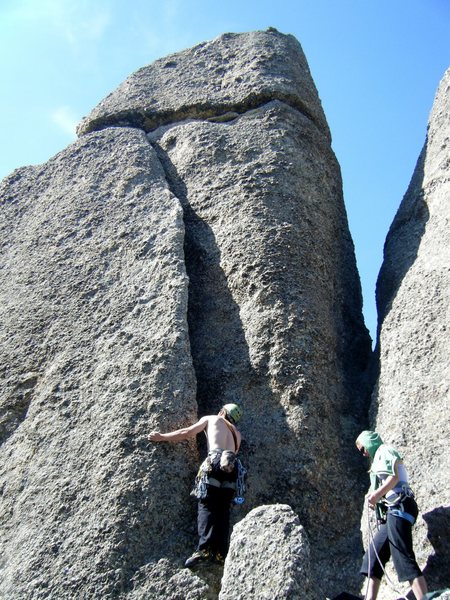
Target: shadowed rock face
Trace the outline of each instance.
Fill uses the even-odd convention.
[[[195,539],[194,506],[187,497],[199,457],[195,443],[149,446],[144,436],[154,427],[166,431],[193,421],[197,414],[216,413],[223,403],[239,398],[244,407],[242,458],[250,473],[245,511],[266,503],[290,504],[311,538],[312,583],[331,595],[353,580],[354,559],[359,553],[359,499],[352,473],[358,473],[351,452],[366,409],[361,379],[370,354],[370,341],[362,320],[360,287],[342,197],[340,174],[319,100],[300,46],[293,38],[271,31],[225,36],[161,60],[135,73],[93,111],[80,126],[81,139],[43,166],[18,170],[2,183],[2,268],[7,284],[1,288],[4,386],[1,397],[4,558],[1,591],[13,600],[32,588],[36,598],[71,598],[75,589],[89,597],[168,598],[217,598],[220,575],[209,579],[178,568]]]
[[[449,149],[450,124],[448,107],[450,99],[450,71],[447,71],[439,87],[430,117],[427,138],[410,185],[392,225],[386,241],[384,262],[378,280],[377,297],[382,320],[379,335],[380,373],[372,404],[372,421],[386,442],[395,444],[404,456],[422,515],[415,532],[417,555],[432,588],[447,586],[449,578],[449,539],[448,491],[450,487],[450,464],[446,443],[450,436],[448,413],[450,372],[448,344],[448,331],[450,323],[450,236],[448,224],[450,216]]]

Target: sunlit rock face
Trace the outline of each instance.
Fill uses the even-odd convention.
[[[193,451],[187,456],[180,446],[170,454],[171,470],[163,466],[164,449],[156,455],[144,438],[151,426],[171,427],[196,416],[195,379],[191,358],[186,317],[188,285],[183,252],[184,229],[181,207],[168,188],[161,165],[142,132],[134,129],[109,129],[84,137],[41,167],[20,169],[2,183],[2,272],[1,417],[2,421],[1,474],[2,564],[1,595],[6,598],[74,598],[79,593],[92,598],[114,597],[136,570],[136,565],[160,558],[171,547],[187,543],[185,501],[173,489],[190,485],[189,467],[194,470]],[[159,536],[164,527],[166,538]]]
[[[261,504],[289,505],[310,540],[311,571],[307,579],[318,593],[330,595],[358,582],[354,559],[360,555],[359,516],[362,488],[356,483],[361,474],[352,444],[363,423],[367,409],[363,377],[370,354],[370,340],[362,319],[360,286],[343,201],[339,167],[330,146],[329,130],[303,52],[295,38],[272,31],[228,35],[160,60],[134,73],[82,121],[79,140],[42,166],[18,170],[1,184],[2,295],[1,350],[5,385],[1,388],[3,573],[0,592],[13,600],[25,597],[71,599],[75,591],[83,598],[217,598],[221,574],[192,574],[181,566],[195,545],[195,507],[188,495],[203,448],[192,443],[150,445],[145,436],[153,427],[166,431],[194,421],[198,415],[217,412],[223,403],[239,399],[244,409],[242,459],[249,471],[246,507],[234,511],[234,522]]]
[[[236,600],[246,598],[289,600],[296,598],[308,598],[308,600],[318,600],[322,597],[317,588],[311,584],[310,545],[304,529],[299,522],[298,517],[288,505],[264,505],[254,509],[241,521],[235,526],[231,540],[230,550],[226,561],[219,600]]]
[[[450,325],[450,183],[449,179],[450,133],[449,103],[450,99],[450,71],[447,71],[439,86],[429,120],[427,137],[408,190],[399,208],[386,240],[384,261],[378,281],[377,294],[381,324],[379,335],[380,372],[372,403],[372,422],[385,440],[396,445],[404,457],[422,514],[415,529],[417,555],[432,588],[448,585],[450,573],[448,494],[450,487],[450,462],[446,446],[450,435],[449,419],[450,397],[449,329]]]
[[[162,58],[130,75],[118,88],[104,99],[79,125],[78,132],[82,134],[111,125],[116,126],[130,125],[148,131],[165,124],[172,124],[188,118],[200,119],[217,118],[221,121],[234,118],[238,115],[277,98],[308,116],[329,140],[330,135],[324,114],[301,47],[294,37],[280,34],[276,31],[266,32],[257,31],[243,34],[226,34],[182,52]]]

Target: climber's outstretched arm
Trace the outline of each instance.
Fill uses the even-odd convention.
[[[208,421],[207,417],[202,417],[198,422],[188,427],[183,428],[170,432],[166,433],[162,433],[155,431],[150,432],[149,437],[150,441],[155,442],[176,442],[184,440],[195,436],[202,431],[207,427]]]

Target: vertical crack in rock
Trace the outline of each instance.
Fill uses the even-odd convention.
[[[192,358],[196,375],[198,409],[201,414],[215,414],[226,401],[239,401],[242,392],[243,372],[250,370],[250,361],[238,305],[233,298],[229,288],[226,276],[221,265],[221,255],[213,230],[209,224],[197,214],[189,201],[187,188],[167,154],[157,143],[152,142],[164,168],[168,184],[172,192],[180,201],[184,210],[185,240],[184,246],[186,270],[189,278],[188,321]]]

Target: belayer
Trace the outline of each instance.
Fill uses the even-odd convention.
[[[208,456],[201,465],[196,478],[195,487],[192,493],[198,500],[198,515],[197,520],[199,540],[196,551],[185,561],[185,566],[191,568],[203,562],[211,561],[222,565],[229,548],[230,508],[236,494],[240,497],[243,492],[243,480],[245,472],[237,456],[241,441],[241,435],[236,426],[242,415],[242,409],[238,404],[230,403],[223,406],[217,415],[204,416],[193,425],[167,433],[151,431],[148,438],[153,442],[178,442],[195,436],[204,430],[208,445]]]
[[[395,448],[384,444],[379,434],[372,431],[363,431],[356,440],[356,446],[363,455],[371,460],[370,472],[371,486],[368,498],[369,508],[376,510],[380,525],[365,554],[360,572],[369,578],[366,600],[376,600],[378,593],[385,565],[391,556],[400,582],[409,581],[417,600],[421,600],[427,592],[427,583],[417,563],[413,549],[412,534],[412,527],[417,518],[418,508],[412,491],[408,483],[408,475],[401,456]]]

